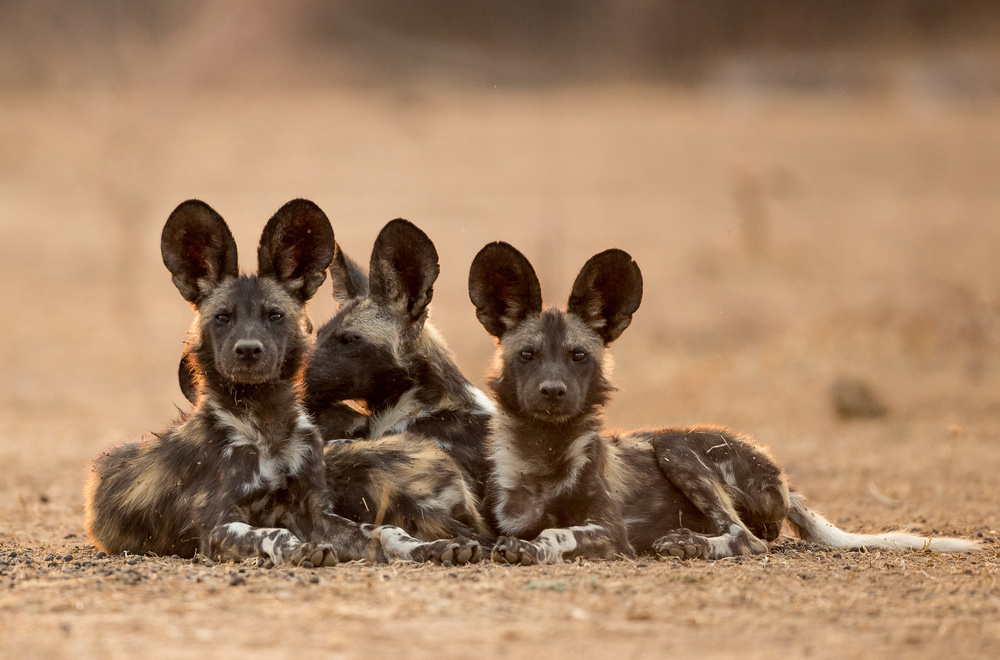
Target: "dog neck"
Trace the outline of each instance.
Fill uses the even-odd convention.
[[[603,426],[600,414],[591,414],[565,422],[556,424],[512,414],[502,406],[491,421],[491,430],[489,442],[491,459],[495,461],[513,458],[531,473],[561,473],[578,465],[582,459],[581,451],[591,439],[600,436]]]
[[[399,387],[399,393],[378,402],[367,402],[372,416],[372,438],[388,433],[401,433],[414,421],[429,419],[445,413],[492,414],[496,409],[484,394],[472,385],[459,369],[450,350],[430,323],[425,323],[423,329],[407,353],[410,357],[407,367],[406,387]]]
[[[304,411],[301,380],[302,364],[286,363],[285,371],[293,371],[291,376],[282,375],[267,382],[256,384],[238,383],[220,373],[212,361],[208,360],[200,369],[203,380],[199,398],[196,404],[194,414],[207,414],[224,421],[227,426],[232,426],[232,420],[236,419],[255,428],[261,436],[277,442],[294,428],[300,426]]]

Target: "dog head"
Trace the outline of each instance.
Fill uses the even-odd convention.
[[[361,398],[371,404],[394,398],[410,387],[413,381],[409,363],[425,324],[435,282],[440,271],[436,249],[425,233],[407,220],[397,219],[388,223],[380,232],[373,247],[368,275],[339,249],[330,270],[335,296],[340,306],[338,313],[319,330],[315,349],[306,372],[307,399],[314,404]]]
[[[179,205],[166,221],[161,238],[161,257],[181,295],[197,309],[198,317],[193,327],[193,341],[182,361],[179,374],[182,388],[190,400],[196,395],[196,381],[203,377],[215,382],[243,385],[256,385],[280,379],[293,379],[301,366],[310,324],[303,308],[325,278],[335,250],[333,231],[324,213],[312,202],[297,199],[283,206],[266,224],[258,249],[258,271],[256,275],[239,274],[236,244],[226,223],[209,205],[192,199]]]
[[[470,271],[469,290],[478,318],[488,332],[498,339],[498,348],[490,384],[501,406],[513,415],[547,423],[560,424],[590,413],[605,402],[612,387],[609,382],[610,358],[606,349],[628,326],[641,301],[642,279],[638,266],[627,253],[614,248],[591,257],[577,277],[565,311],[553,308],[543,310],[540,286],[533,268],[524,255],[508,244],[497,241],[484,247],[475,258]]]

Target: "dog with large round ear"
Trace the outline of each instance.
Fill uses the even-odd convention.
[[[575,280],[567,307],[568,312],[581,318],[604,342],[605,346],[616,340],[630,324],[633,315],[641,303],[643,288],[642,276],[638,266],[629,254],[619,249],[609,249],[594,256],[588,260]]]
[[[434,362],[433,369],[440,372],[439,350],[430,351],[426,321],[435,283],[440,271],[438,255],[431,239],[410,221],[396,218],[386,224],[377,236],[371,255],[368,277],[339,249],[331,269],[335,297],[340,305],[337,314],[320,328],[313,353],[306,371],[307,404],[315,418],[323,420],[325,412],[335,401],[362,400],[373,413],[391,407],[404,392],[416,386],[416,377],[427,377],[427,361]]]
[[[196,306],[227,277],[238,277],[237,247],[231,232],[222,217],[207,204],[199,200],[189,200],[178,205],[168,218],[161,235],[161,251],[163,262],[172,276],[172,280],[184,299]]]
[[[335,256],[336,244],[332,227],[325,213],[313,202],[302,199],[295,199],[282,206],[267,223],[261,237],[258,249],[258,277],[271,277],[278,281],[284,289],[301,303],[309,301],[326,278],[326,273]]]
[[[261,326],[255,323],[256,313],[245,306],[254,304],[255,296],[261,293],[257,284],[239,293],[236,244],[222,217],[203,202],[192,200],[179,205],[167,220],[161,240],[163,260],[182,296],[196,307],[203,316],[194,329],[193,344],[185,349],[178,370],[178,380],[185,397],[193,403],[198,398],[206,370],[220,369],[240,382],[273,376],[270,370],[280,368],[279,357],[289,345],[299,346],[312,327],[303,307],[323,282],[336,247],[331,224],[321,209],[309,200],[296,199],[282,206],[269,220],[262,233],[258,250],[258,276],[243,279],[262,284],[269,280],[288,296],[286,305],[272,297],[271,324]],[[240,353],[247,340],[255,346],[253,361]],[[299,349],[289,353],[290,364],[296,362]],[[291,324],[280,321],[287,316]]]
[[[469,282],[469,294],[479,320],[489,333],[499,339],[515,328],[529,315],[540,313],[542,309],[542,296],[538,278],[528,259],[514,247],[504,242],[493,242],[481,249],[474,259],[470,269]]]
[[[433,296],[433,286],[440,272],[438,254],[433,244],[424,232],[405,219],[398,218],[386,224],[377,237],[373,248],[369,270],[369,288],[371,297],[377,304],[394,308],[403,314],[405,320],[420,325],[426,320],[428,306]]]

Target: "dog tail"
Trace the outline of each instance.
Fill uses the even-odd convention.
[[[864,534],[849,533],[840,529],[817,512],[808,508],[802,495],[793,491],[790,495],[790,508],[787,519],[798,532],[799,537],[809,542],[835,548],[856,549],[924,550],[950,553],[971,551],[979,548],[978,543],[963,539],[944,537],[931,538],[902,533]]]

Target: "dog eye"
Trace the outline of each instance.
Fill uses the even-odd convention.
[[[272,310],[269,315],[269,319],[272,321],[277,321],[281,320],[284,316],[283,312],[279,310]]]
[[[229,323],[230,317],[228,312],[223,312],[216,314],[215,319],[218,323],[223,324]]]
[[[585,360],[588,356],[586,352],[578,350],[572,353],[572,360],[575,362],[581,362]]]
[[[359,336],[354,334],[347,334],[342,336],[340,340],[342,344],[350,344],[354,342],[359,339]]]
[[[520,358],[524,361],[529,361],[533,360],[534,356],[534,351],[530,350],[523,350],[520,354]]]

